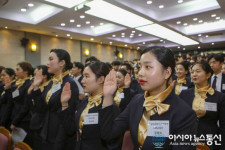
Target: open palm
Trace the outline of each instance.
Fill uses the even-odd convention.
[[[117,88],[116,77],[116,73],[113,69],[106,77],[104,84],[103,90],[104,96],[112,96],[116,90]]]
[[[127,73],[125,77],[124,82],[125,88],[129,88],[131,83],[131,78],[129,74]]]
[[[68,82],[64,85],[61,95],[61,104],[63,105],[68,104],[68,102],[71,97],[71,92],[70,83]]]

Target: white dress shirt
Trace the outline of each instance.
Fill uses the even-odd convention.
[[[217,76],[216,81],[216,89],[214,90],[221,92],[221,87],[222,77],[222,73],[220,73],[216,75],[214,73],[213,76],[211,78],[211,86],[212,86],[214,79],[215,76]]]

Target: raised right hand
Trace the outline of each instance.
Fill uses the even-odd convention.
[[[42,73],[42,69],[41,69],[39,70],[38,70],[34,78],[33,83],[34,89],[37,89],[42,82],[44,77],[43,77]]]

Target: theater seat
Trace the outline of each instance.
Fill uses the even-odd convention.
[[[32,150],[32,148],[27,144],[23,142],[18,142],[13,150]]]
[[[126,131],[124,135],[122,146],[122,149],[120,150],[132,150],[133,148],[133,143],[131,138],[130,131]]]
[[[11,143],[12,141],[11,134],[6,128],[2,127],[0,127],[0,150],[11,150]]]

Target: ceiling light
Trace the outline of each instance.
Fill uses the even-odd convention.
[[[167,28],[157,24],[151,24],[153,25],[149,25],[137,28],[136,29],[149,34],[156,36],[169,41],[182,45],[192,45],[199,44],[199,43],[187,37],[182,35],[183,34],[178,33]]]
[[[86,1],[87,0],[44,0],[49,2],[52,3],[53,3],[57,5],[63,6],[69,8],[71,8],[82,3]]]
[[[142,36],[142,34],[138,34],[138,36]]]
[[[65,26],[66,24],[65,23],[61,23],[61,26]]]
[[[68,38],[70,35],[71,34],[67,34]]]
[[[93,39],[95,38],[90,38],[91,41],[95,40]]]
[[[58,37],[58,35],[54,35],[57,37]]]
[[[199,38],[201,35],[202,34],[198,34]]]
[[[7,25],[6,27],[5,25],[5,29],[8,29]]]
[[[111,44],[112,44],[112,42],[108,42]]]
[[[204,20],[199,20],[199,23],[202,23],[203,21]]]
[[[202,33],[213,32],[223,30],[225,29],[225,21],[218,21],[209,23],[205,24],[202,24],[194,25],[190,27],[185,27],[186,34],[195,34]]]
[[[210,43],[213,45],[214,45],[214,43]]]
[[[86,21],[86,24],[90,24],[90,21]]]
[[[94,26],[89,26],[92,28],[94,28]]]
[[[199,19],[197,18],[192,19],[195,21],[196,21]]]
[[[150,4],[148,5],[152,4],[152,1],[147,1],[147,4]]]
[[[29,7],[33,7],[35,5],[33,3],[29,3],[28,5]]]
[[[185,23],[182,25],[186,26],[189,24]]]
[[[180,47],[177,48],[180,49]]]
[[[178,0],[178,3],[183,3],[183,0]]]
[[[220,18],[221,17],[216,17],[216,20],[219,20]]]
[[[123,35],[120,37],[124,38],[126,36]]]
[[[82,19],[86,17],[83,15],[80,16],[81,20]]]
[[[121,33],[121,35],[125,35],[125,33]]]
[[[141,43],[144,44],[145,44],[145,42]]]
[[[96,0],[88,3],[86,5],[91,8],[91,9],[85,12],[86,13],[90,15],[94,16],[107,20],[132,28],[141,26],[149,24],[152,24],[153,22],[135,14],[121,8],[104,1],[100,0]]]
[[[198,49],[200,49],[200,46],[198,46]]]
[[[130,34],[130,36],[134,36],[134,34]]]
[[[160,42],[163,42],[163,40],[160,40]]]
[[[140,47],[137,47],[137,49],[140,49]]]
[[[71,36],[70,39],[73,39]]]
[[[21,10],[22,12],[26,12],[28,10],[26,8],[22,8]]]
[[[204,37],[208,38],[210,36],[207,35]]]
[[[160,10],[162,8],[164,8],[164,5],[159,5]]]
[[[185,50],[185,48],[182,49]]]
[[[132,33],[135,33],[135,31],[132,31]]]
[[[104,23],[100,23],[100,25],[104,25]]]
[[[75,20],[71,19],[70,21],[71,23],[75,22]]]
[[[81,25],[79,24],[75,25],[78,27],[81,27]]]
[[[133,36],[130,36],[130,38],[133,38]]]
[[[181,21],[177,21],[177,24],[181,24]]]
[[[112,35],[112,37],[116,37],[116,35]]]
[[[126,44],[123,46],[127,47],[129,45]]]
[[[216,14],[212,14],[211,17],[216,17]]]

